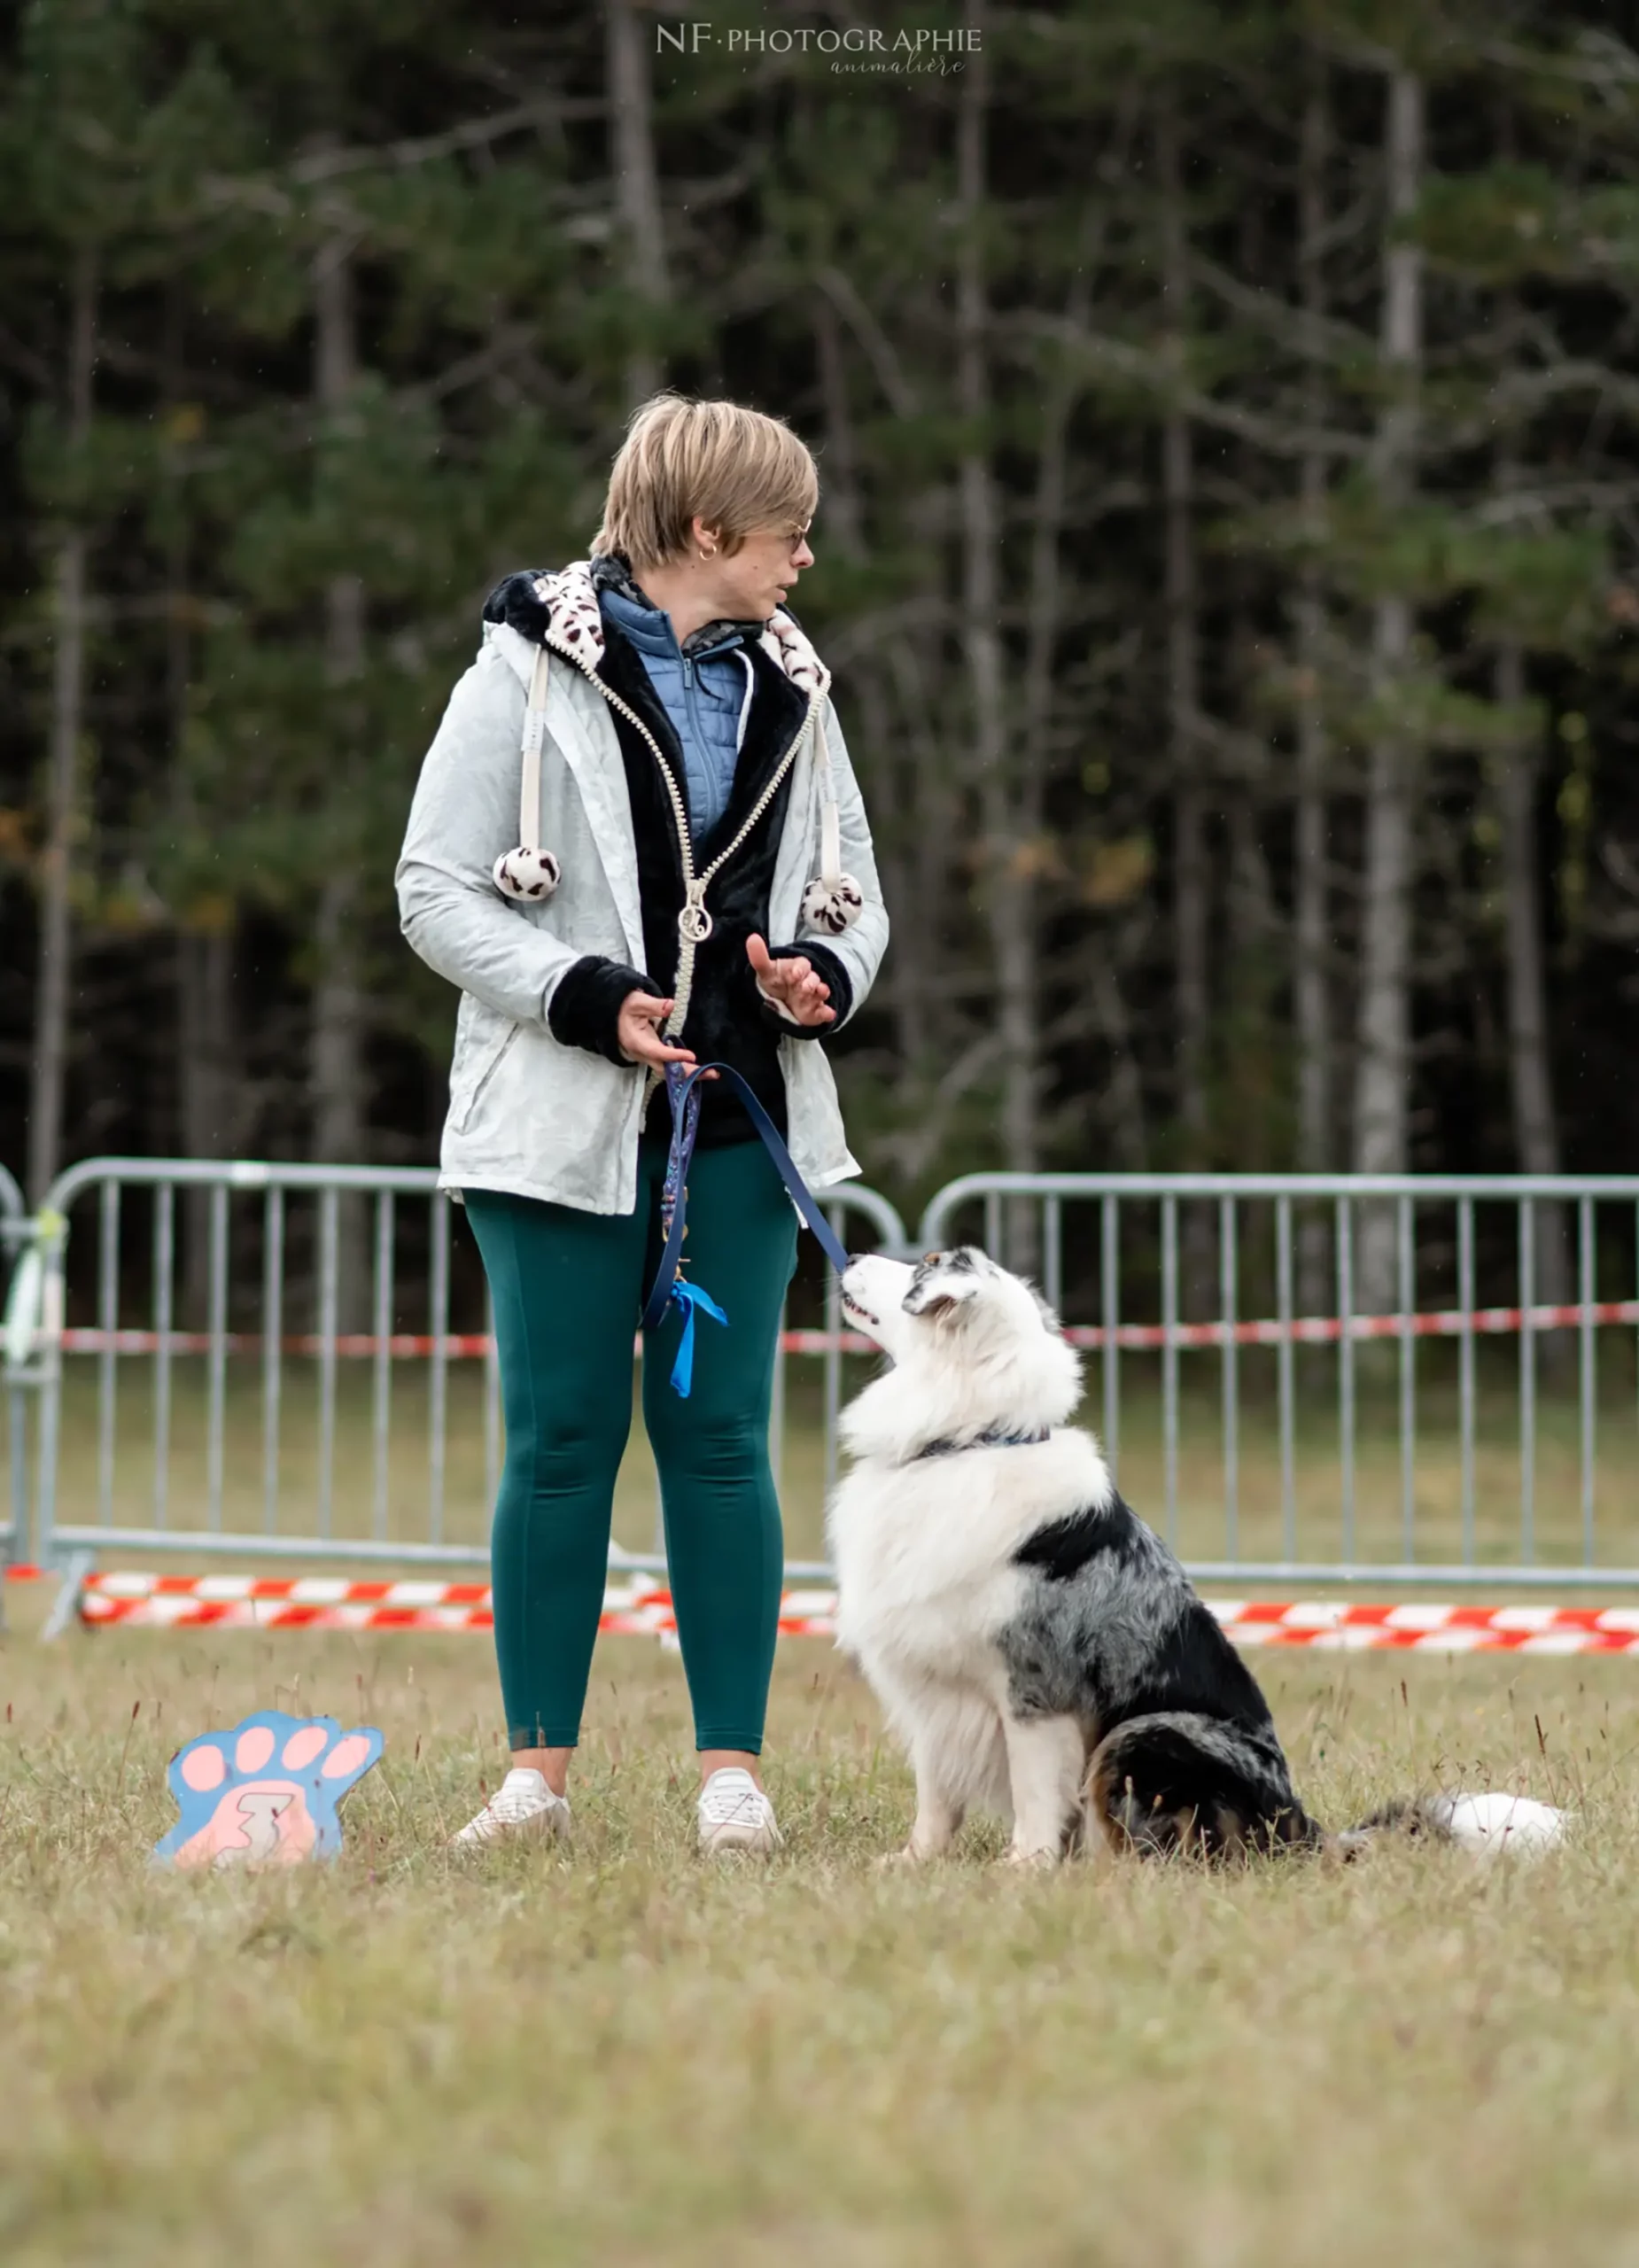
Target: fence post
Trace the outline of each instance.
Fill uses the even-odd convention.
[[[1239,1348],[1234,1331],[1239,1319],[1238,1219],[1236,1200],[1231,1196],[1219,1200],[1220,1311],[1224,1331],[1222,1350],[1221,1394],[1223,1462],[1225,1557],[1232,1563],[1239,1561]]]
[[[827,1276],[825,1294],[825,1328],[827,1341],[823,1356],[823,1489],[827,1502],[836,1482],[838,1464],[838,1424],[841,1399],[841,1350],[837,1343],[842,1324],[839,1283],[834,1270]],[[827,1217],[834,1231],[841,1239],[843,1208],[835,1203],[827,1208]]]
[[[31,1223],[26,1220],[22,1192],[15,1180],[4,1168],[0,1168],[0,1252],[4,1252],[7,1278],[4,1332],[4,1360],[7,1375],[8,1458],[8,1514],[0,1547],[0,1631],[4,1627],[4,1572],[7,1565],[32,1557],[29,1533],[27,1393],[19,1371],[26,1363],[27,1347],[13,1355],[12,1299],[18,1293],[26,1259],[35,1247]],[[23,1294],[33,1297],[28,1284],[39,1285],[39,1262],[36,1255],[28,1270],[29,1281],[19,1285]]]
[[[61,1411],[61,1345],[65,1308],[65,1277],[68,1223],[64,1214],[47,1207],[37,1216],[37,1233],[42,1263],[38,1315],[40,1407],[37,1442],[36,1499],[34,1557],[38,1565],[51,1566],[56,1559],[55,1533]]]
[[[1354,1222],[1352,1203],[1346,1195],[1336,1199],[1336,1259],[1340,1331],[1339,1404],[1341,1546],[1343,1564],[1352,1566],[1355,1555],[1355,1510],[1356,1409],[1355,1342],[1353,1331],[1354,1263]]]
[[[1292,1198],[1283,1194],[1276,1199],[1278,1328],[1278,1399],[1282,1512],[1282,1554],[1288,1564],[1296,1557],[1295,1439],[1295,1362],[1293,1339],[1293,1251]]]

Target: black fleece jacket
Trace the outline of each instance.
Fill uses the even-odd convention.
[[[715,927],[695,951],[694,980],[683,1041],[701,1062],[726,1062],[740,1072],[782,1133],[788,1131],[784,1084],[776,1052],[781,1037],[812,1039],[835,1026],[804,1027],[783,1018],[759,993],[745,946],[750,934],[762,935],[773,958],[806,957],[827,985],[840,1025],[853,1002],[850,975],[840,957],[819,941],[775,941],[768,934],[769,895],[792,782],[789,772],[750,835],[709,888],[706,902]],[[646,969],[639,970],[606,956],[586,955],[558,981],[548,1015],[555,1038],[625,1063],[617,1038],[618,1010],[633,989],[670,998],[674,987],[684,884],[671,801],[646,739],[611,705],[625,773],[637,851]],[[718,825],[693,846],[696,871],[702,871],[737,834],[804,721],[807,698],[748,637],[755,684],[727,806]],[[606,615],[601,679],[643,718],[680,787],[685,776],[681,749],[640,654]],[[724,1083],[706,1081],[703,1087],[698,1145],[714,1146],[756,1138],[744,1107]],[[532,572],[508,578],[485,604],[485,618],[505,620],[538,641],[543,625]],[[659,1099],[648,1110],[643,1139],[663,1145],[670,1137],[669,1114]],[[594,563],[594,579],[624,580],[625,562]]]

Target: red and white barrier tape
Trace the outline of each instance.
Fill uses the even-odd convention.
[[[280,1580],[228,1576],[193,1578],[118,1574],[89,1576],[78,1604],[84,1625],[178,1628],[463,1631],[492,1629],[493,1619],[488,1587],[425,1582],[354,1583],[323,1578]],[[599,1627],[603,1632],[664,1637],[676,1633],[670,1591],[641,1583],[607,1589]],[[834,1635],[835,1596],[831,1592],[796,1591],[784,1595],[779,1627],[782,1635]]]
[[[1204,1323],[1165,1325],[1120,1325],[1110,1334],[1099,1326],[1071,1326],[1064,1334],[1076,1347],[1101,1348],[1111,1335],[1119,1347],[1153,1350],[1172,1344],[1185,1348],[1233,1345],[1277,1346],[1287,1340],[1304,1344],[1357,1340],[1463,1336],[1465,1329],[1479,1336],[1518,1334],[1527,1324],[1533,1331],[1578,1328],[1585,1319],[1590,1325],[1639,1324],[1639,1300],[1564,1305],[1418,1311],[1405,1315],[1356,1316],[1347,1319],[1326,1317]]]
[[[338,1333],[329,1342],[320,1333],[285,1334],[278,1342],[281,1355],[316,1358],[329,1351],[340,1359],[369,1359],[385,1351],[391,1360],[426,1359],[441,1351],[447,1360],[485,1360],[492,1351],[492,1340],[486,1333],[447,1333],[441,1339],[426,1333],[394,1333],[384,1339],[369,1332]],[[78,1326],[66,1329],[59,1335],[60,1347],[66,1354],[140,1356],[166,1353],[172,1356],[208,1355],[218,1343],[225,1355],[261,1355],[268,1342],[261,1334],[229,1332],[216,1342],[207,1332],[176,1331],[162,1333],[148,1329]],[[790,1329],[780,1336],[785,1352],[819,1355],[833,1346],[852,1352],[874,1352],[874,1343],[860,1333]],[[641,1354],[641,1333],[634,1337],[634,1352]],[[46,1333],[35,1332],[35,1347],[44,1343]]]
[[[1398,1650],[1444,1653],[1499,1651],[1531,1654],[1639,1654],[1639,1609],[1511,1604],[1494,1606],[1408,1602],[1389,1605],[1328,1601],[1291,1603],[1214,1601],[1208,1602],[1219,1620],[1241,1647],[1312,1647],[1325,1651]]]
[[[1533,1331],[1639,1324],[1639,1300],[1576,1304],[1437,1310],[1351,1317],[1314,1317],[1176,1324],[1169,1329],[1161,1324],[1079,1325],[1067,1327],[1064,1335],[1074,1346],[1097,1351],[1109,1341],[1124,1349],[1155,1352],[1170,1343],[1181,1348],[1334,1343],[1345,1338],[1363,1341],[1412,1338],[1513,1335],[1528,1324]],[[338,1359],[369,1358],[384,1350],[393,1360],[426,1358],[439,1351],[449,1360],[486,1359],[492,1348],[488,1335],[394,1333],[384,1340],[370,1333],[346,1333],[327,1344]],[[173,1355],[208,1354],[214,1343],[206,1332],[74,1327],[60,1334],[64,1352],[136,1356],[167,1351]],[[874,1344],[862,1333],[794,1328],[781,1334],[781,1346],[788,1354],[874,1353]],[[327,1343],[319,1333],[300,1333],[281,1339],[282,1353],[315,1358],[325,1354]],[[229,1332],[219,1342],[227,1355],[259,1355],[265,1343],[259,1334]]]
[[[420,1581],[361,1581],[321,1577],[273,1578],[227,1574],[198,1577],[117,1572],[88,1576],[79,1606],[87,1626],[447,1631],[490,1629],[493,1618],[488,1586]],[[1240,1646],[1354,1651],[1401,1650],[1425,1652],[1506,1651],[1552,1655],[1591,1653],[1639,1655],[1639,1608],[1401,1603],[1212,1601],[1213,1612]],[[670,1591],[636,1581],[607,1589],[599,1628],[618,1634],[662,1635],[676,1632]],[[784,1594],[779,1626],[782,1635],[834,1635],[835,1594],[811,1588]]]

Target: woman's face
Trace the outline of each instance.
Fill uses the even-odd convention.
[[[814,563],[807,540],[808,523],[793,520],[749,532],[737,553],[731,557],[720,549],[700,567],[703,585],[724,616],[737,619],[765,621],[786,599],[802,571]],[[697,548],[709,548],[720,540],[710,529],[701,531]]]

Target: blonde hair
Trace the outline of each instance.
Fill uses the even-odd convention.
[[[635,571],[686,558],[695,546],[690,523],[695,515],[720,534],[722,550],[732,556],[752,530],[769,525],[805,526],[818,504],[818,472],[807,447],[781,420],[728,401],[691,400],[668,389],[648,399],[632,415],[624,443],[614,460],[601,524],[591,543],[594,552],[622,552]]]

